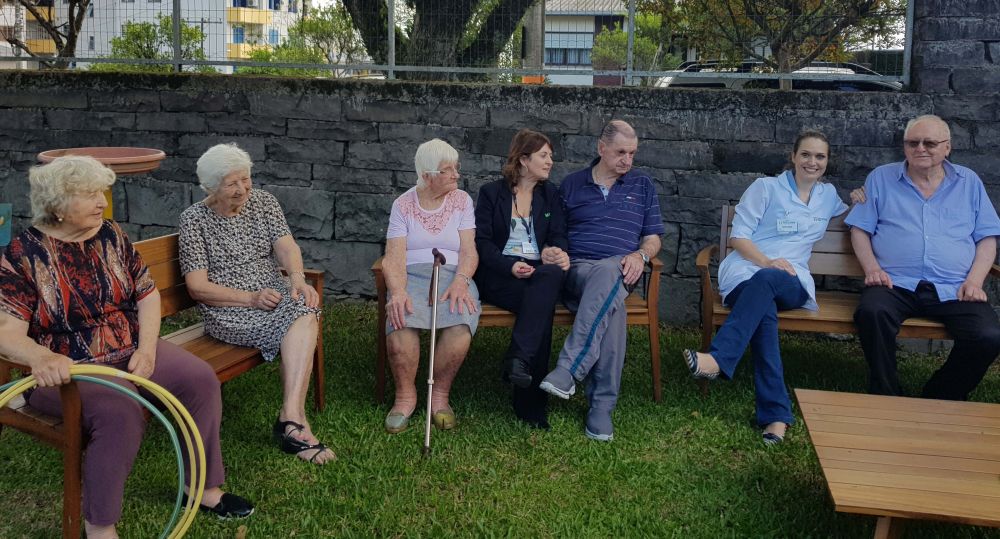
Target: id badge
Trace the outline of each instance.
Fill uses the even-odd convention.
[[[537,254],[538,252],[534,244],[528,241],[523,241],[525,242],[521,242],[522,250],[522,254]]]
[[[779,234],[793,234],[798,232],[798,224],[796,220],[790,219],[777,219],[777,230]]]

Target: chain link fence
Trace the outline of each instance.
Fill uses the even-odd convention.
[[[55,68],[106,71],[188,71],[287,76],[376,78],[549,84],[675,86],[746,88],[779,87],[852,90],[899,90],[907,80],[912,7],[906,0],[802,0],[779,3],[765,0],[267,0],[0,0],[0,68],[42,69]]]

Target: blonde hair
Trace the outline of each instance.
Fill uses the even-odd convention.
[[[73,197],[80,194],[91,194],[107,190],[116,180],[115,172],[90,156],[67,155],[54,159],[51,163],[33,167],[29,170],[30,198],[32,213],[32,225],[54,226],[59,220],[56,214],[63,213]]]
[[[202,190],[210,194],[216,190],[220,182],[228,175],[237,171],[245,171],[249,173],[253,165],[252,160],[247,152],[238,147],[235,143],[216,145],[208,149],[197,161],[196,173]]]
[[[423,176],[425,172],[439,170],[441,163],[452,162],[457,163],[459,158],[458,151],[445,141],[435,138],[421,144],[418,148],[414,157],[415,169],[417,176],[417,186],[423,186]]]

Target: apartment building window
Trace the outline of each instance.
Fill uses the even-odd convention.
[[[88,36],[88,50],[90,51],[94,51],[95,49],[95,37],[93,36]]]
[[[273,10],[280,10],[281,8],[281,0],[268,0],[268,9]]]
[[[233,26],[233,44],[243,44],[245,41],[245,31],[244,27],[240,26]]]
[[[278,45],[280,37],[278,29],[271,28],[268,32],[268,43],[272,45]]]
[[[237,7],[235,8],[243,7],[247,7],[247,0],[233,0],[232,5],[232,7]]]
[[[91,18],[94,16],[94,4],[88,4],[87,16]]]
[[[289,0],[288,8],[288,12],[293,13],[297,13],[297,0]]]
[[[547,31],[545,35],[545,65],[560,66],[591,66],[591,51],[593,47],[594,37],[592,32],[554,31]]]

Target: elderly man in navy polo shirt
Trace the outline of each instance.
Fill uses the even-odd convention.
[[[612,413],[616,405],[625,355],[626,333],[625,298],[642,274],[645,264],[660,251],[660,234],[664,233],[655,185],[649,176],[631,168],[639,141],[633,128],[624,121],[613,120],[604,127],[598,143],[598,156],[588,168],[568,175],[559,187],[566,210],[569,254],[552,247],[542,252],[543,262],[557,264],[569,257],[571,264],[564,289],[567,306],[576,311],[575,323],[560,354],[556,368],[540,383],[540,389],[567,400],[575,391],[575,383],[590,377],[587,390],[590,407],[587,418],[585,433],[591,440],[610,441],[613,437]]]
[[[946,160],[951,151],[949,126],[937,116],[927,115],[910,120],[904,132],[905,161],[881,166],[872,171],[865,182],[866,203],[856,205],[845,221],[851,228],[852,245],[865,273],[865,286],[854,318],[868,365],[871,394],[902,395],[897,373],[895,339],[902,322],[909,317],[925,317],[941,321],[956,341],[946,362],[923,387],[922,397],[964,401],[981,380],[1000,350],[1000,323],[981,286],[996,256],[996,235],[1000,235],[1000,221],[979,177],[969,169]]]

